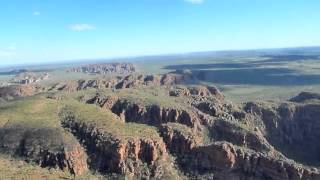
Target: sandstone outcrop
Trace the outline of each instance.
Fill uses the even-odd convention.
[[[113,78],[109,79],[101,79],[87,80],[69,81],[55,84],[48,90],[51,91],[63,91],[71,93],[74,92],[84,90],[91,88],[98,89],[107,89],[114,88],[118,82],[120,80],[117,78]]]
[[[132,102],[122,98],[122,99],[114,96],[102,97],[98,94],[91,99],[87,100],[87,103],[92,104],[96,104],[101,107],[110,110],[121,118],[122,121],[127,122],[133,122],[151,125],[155,126],[159,126],[162,124],[170,122],[175,122],[186,125],[190,127],[197,127],[200,122],[196,113],[190,109],[183,109],[162,107],[158,105],[143,105],[136,103]]]
[[[208,97],[213,96],[218,99],[223,100],[224,98],[224,97],[220,91],[216,88],[212,86],[197,86],[185,87],[179,86],[181,87],[176,87],[176,88],[169,91],[169,95],[172,96],[197,96]]]
[[[189,153],[195,148],[203,144],[205,140],[203,139],[205,138],[193,130],[184,125],[183,125],[176,123],[166,123],[168,124],[163,124],[159,129],[160,133],[167,145],[169,150],[174,154],[178,156],[182,154]]]
[[[0,129],[0,138],[1,136],[0,147],[1,151],[16,156],[23,158],[27,161],[35,163],[42,167],[57,168],[62,170],[66,170],[75,175],[80,175],[84,174],[88,170],[86,160],[87,162],[87,157],[85,151],[75,139],[69,134],[65,134],[57,129],[47,129],[49,128],[33,129],[29,128],[20,126],[21,127],[5,127]]]
[[[89,65],[73,68],[68,71],[73,72],[80,72],[90,74],[127,74],[132,73],[136,71],[136,67],[131,63],[105,63],[103,64],[95,64]]]
[[[266,180],[320,180],[319,166],[320,162],[320,146],[318,142],[320,135],[320,99],[318,94],[304,92],[288,101],[280,102],[250,102],[239,104],[229,102],[217,88],[209,86],[181,85],[194,80],[192,74],[132,75],[127,76],[89,80],[80,80],[57,84],[48,89],[38,86],[12,86],[0,89],[0,97],[16,97],[31,96],[40,92],[50,92],[44,95],[51,99],[47,106],[57,103],[56,109],[50,111],[59,112],[59,122],[54,124],[54,128],[41,127],[37,128],[27,128],[22,125],[9,127],[4,126],[13,119],[9,117],[2,117],[0,132],[0,151],[21,157],[28,162],[34,162],[43,167],[55,168],[68,171],[77,176],[85,173],[88,169],[98,172],[103,175],[113,174],[117,177],[122,176],[140,179],[167,179],[181,177],[171,174],[178,169],[190,179],[212,179],[251,180],[255,179]],[[44,117],[50,110],[44,109]],[[0,110],[10,110],[11,106]],[[39,108],[41,104],[33,107]],[[71,95],[65,92],[75,93]]]
[[[319,157],[318,153],[320,149],[319,143],[315,143],[320,136],[318,129],[320,126],[320,119],[319,121],[320,113],[320,104],[316,103],[307,104],[285,103],[278,104],[252,103],[247,103],[244,108],[248,112],[254,115],[256,119],[263,123],[260,128],[270,143],[274,146],[281,152],[288,157],[303,163],[312,164],[316,165],[319,161]],[[305,147],[309,147],[306,150]]]
[[[18,97],[23,97],[35,95],[35,94],[47,91],[46,87],[45,87],[38,85],[11,85],[13,86],[0,87],[0,98],[2,98],[6,100],[10,100],[15,98]]]
[[[111,77],[103,79],[84,80],[72,81],[65,82],[56,84],[50,88],[51,91],[55,90],[56,91],[62,91],[73,92],[87,89],[91,88],[98,89],[120,89],[137,88],[153,86],[168,86],[197,81],[192,76],[188,75],[173,74],[155,75],[140,75],[133,74],[122,77],[119,76],[115,77]],[[211,89],[213,94],[215,92]]]
[[[307,179],[314,180],[319,179],[320,175],[318,170],[305,167],[288,160],[284,159],[275,159],[272,157],[243,148],[240,148],[229,143],[223,142],[217,142],[210,145],[198,148],[193,153],[194,161],[189,162],[189,168],[193,169],[197,169],[200,174],[207,171],[213,171],[218,173],[215,176],[216,179],[262,179],[285,180]]]
[[[160,178],[165,175],[170,177],[170,174],[175,171],[172,169],[171,160],[170,160],[167,152],[165,143],[159,138],[134,137],[126,138],[112,134],[105,130],[100,128],[95,124],[78,122],[72,114],[68,114],[62,119],[63,127],[69,129],[79,140],[85,147],[88,153],[89,159],[89,167],[102,173],[115,173],[131,177],[148,178]]]
[[[194,112],[190,111],[177,109],[173,108],[164,108],[157,105],[147,106],[143,106],[136,104],[132,104],[125,101],[119,101],[113,106],[112,110],[113,112],[121,117],[127,122],[135,122],[152,125],[158,126],[158,125],[169,122],[175,122],[179,123],[184,124],[190,127],[195,127],[198,125],[199,121],[197,116]]]
[[[196,81],[191,75],[172,74],[168,73],[170,74],[158,75],[130,75],[125,77],[116,85],[116,89],[133,88],[137,88],[145,86],[170,86],[185,83]]]
[[[131,122],[151,125],[157,127],[168,151],[176,157],[177,166],[189,177],[209,179],[272,179],[276,180],[285,179],[319,179],[320,172],[317,168],[319,147],[317,141],[320,137],[317,128],[319,128],[318,121],[320,105],[316,102],[307,100],[318,98],[314,96],[305,98],[301,101],[278,103],[261,103],[251,102],[238,105],[229,102],[215,87],[199,86],[180,86],[171,86],[166,89],[169,97],[185,99],[183,108],[161,106],[157,104],[141,104],[125,97],[110,94],[106,96],[98,94],[85,101],[90,104],[95,104],[118,115],[122,122]],[[119,82],[115,87],[120,89],[137,88],[152,86],[165,86],[166,83],[170,84],[178,81],[170,79],[162,84],[162,76],[128,76]],[[131,149],[128,144],[138,145],[142,140],[126,142],[122,145],[124,153]],[[139,171],[121,171],[121,173],[128,173],[137,174]],[[124,157],[136,157],[136,155],[124,155]],[[137,166],[130,169],[139,169]],[[120,151],[118,148],[113,151]],[[309,147],[306,151],[304,147]]]
[[[41,73],[27,72],[23,72],[18,74],[11,80],[13,83],[21,84],[23,84],[25,85],[39,82],[43,80],[47,80],[49,77],[49,73]]]
[[[233,123],[229,121],[221,120],[217,120],[211,128],[211,138],[212,136],[215,140],[222,141],[227,141],[239,146],[245,147],[259,152],[270,153],[274,155],[275,151],[274,149],[268,142],[259,130],[251,130],[244,128],[240,126],[236,123]]]

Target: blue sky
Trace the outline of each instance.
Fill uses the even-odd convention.
[[[320,10],[320,0],[315,0],[0,0],[0,65],[31,63],[43,63],[64,60],[119,57],[128,56],[191,52],[196,51],[242,49],[306,46],[315,46],[320,45]]]

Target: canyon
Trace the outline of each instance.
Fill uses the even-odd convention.
[[[19,158],[28,163],[34,163],[43,168],[56,169],[70,174],[76,177],[105,177],[151,179],[224,179],[240,180],[244,179],[305,180],[320,180],[319,131],[320,103],[319,94],[304,92],[284,102],[256,102],[234,103],[230,101],[214,86],[193,84],[197,79],[189,74],[178,74],[170,73],[162,75],[128,75],[120,77],[60,82],[50,86],[26,85],[4,87],[0,89],[0,96],[3,100],[0,107],[0,153]]]

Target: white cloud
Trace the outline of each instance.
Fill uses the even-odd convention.
[[[201,4],[205,1],[203,0],[184,0],[184,1],[194,4]]]
[[[41,13],[38,11],[34,11],[33,14],[35,16],[39,16]]]
[[[91,30],[95,29],[95,27],[91,25],[87,24],[72,24],[74,25],[70,25],[69,28],[74,31],[84,31]]]

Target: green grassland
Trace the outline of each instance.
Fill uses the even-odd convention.
[[[139,69],[146,73],[162,73],[175,72],[181,70],[188,70],[200,79],[202,84],[213,85],[219,87],[221,91],[225,94],[228,99],[238,102],[262,100],[286,100],[302,91],[320,92],[320,61],[319,57],[320,53],[314,53],[311,55],[306,54],[298,55],[273,55],[269,56],[255,55],[215,57],[206,56],[192,57],[181,57],[171,60],[166,59],[155,61],[150,61],[146,60],[137,62]]]
[[[94,105],[90,105],[79,102],[68,97],[66,100],[55,100],[40,96],[32,97],[10,102],[7,104],[0,106],[0,127],[13,127],[18,125],[23,127],[44,128],[61,128],[61,121],[63,118],[61,112],[67,112],[72,113],[77,121],[96,125],[103,130],[111,134],[118,135],[125,138],[136,137],[158,137],[156,130],[152,127],[145,125],[130,123],[124,123],[108,110],[104,110]]]
[[[62,100],[58,100],[47,98],[47,94],[11,101],[0,106],[0,129],[10,129],[17,130],[17,134],[21,131],[28,130],[41,130],[31,132],[40,132],[43,134],[33,135],[32,143],[36,146],[44,145],[53,151],[58,150],[62,144],[67,148],[75,142],[75,137],[71,134],[69,130],[64,128],[62,122],[67,121],[66,117],[71,114],[77,123],[84,123],[90,126],[95,126],[100,132],[113,137],[121,141],[133,140],[143,138],[157,140],[161,140],[156,128],[147,125],[132,123],[126,123],[122,121],[110,111],[100,108],[94,105],[85,104],[73,99],[74,95]],[[32,163],[26,163],[25,161],[17,159],[16,155],[1,151],[0,160],[0,179],[75,179],[72,175],[66,172],[63,172],[57,169],[51,169],[41,168]],[[101,179],[100,175],[93,175],[90,173],[77,177],[77,179]],[[19,142],[20,135],[15,135],[13,134],[9,139]]]
[[[202,84],[213,85],[219,87],[226,96],[231,100],[239,102],[261,100],[285,100],[293,96],[302,91],[320,92],[320,48],[296,48],[294,49],[283,49],[248,51],[244,51],[212,53],[203,53],[144,57],[131,59],[119,60],[120,61],[132,62],[136,65],[138,73],[149,74],[161,74],[171,72],[178,72],[182,70],[187,70],[199,78]],[[108,78],[108,76],[96,75],[90,75],[82,73],[77,73],[67,72],[68,68],[79,65],[67,64],[69,65],[52,67],[50,71],[51,79],[39,83],[46,84],[51,84],[63,81],[83,79]],[[0,75],[0,83],[13,77],[11,75]]]
[[[167,87],[161,87],[156,86],[152,87],[143,87],[139,88],[121,89],[114,90],[110,89],[100,89],[98,90],[93,88],[75,92],[70,93],[66,92],[59,92],[54,95],[59,96],[63,99],[76,99],[80,101],[83,99],[87,100],[94,97],[97,93],[101,96],[105,96],[106,97],[110,96],[117,97],[120,99],[125,99],[126,101],[144,106],[157,105],[161,107],[168,108],[173,108],[177,109],[186,108],[184,105],[186,99],[182,97],[175,97],[169,96],[168,90],[171,90]]]
[[[6,179],[15,180],[56,180],[60,179],[69,180],[95,180],[104,179],[104,177],[98,174],[94,174],[88,173],[81,176],[76,177],[67,172],[61,171],[62,170],[52,169],[42,168],[34,164],[25,162],[25,161],[5,155],[0,155],[0,179],[3,180],[8,180]]]
[[[153,105],[158,105],[162,107],[173,108],[175,108],[180,109],[183,105],[183,103],[184,99],[180,97],[170,97],[168,93],[168,89],[164,87],[145,87],[147,88],[131,89],[125,89],[117,90],[113,92],[109,90],[104,90],[100,92],[104,95],[114,95],[127,100],[127,101],[137,103],[135,104],[140,104],[144,106]]]
[[[155,128],[151,127],[147,125],[131,123],[125,123],[121,121],[118,117],[111,113],[110,111],[104,110],[94,105],[84,105],[79,102],[74,101],[66,104],[61,114],[62,118],[72,114],[77,122],[81,123],[85,123],[93,125],[102,131],[124,140],[132,138],[149,138],[158,139],[160,138]]]
[[[67,179],[73,179],[73,176],[67,173],[53,169],[49,170],[49,169],[42,168],[31,164],[26,163],[26,162],[3,155],[0,155],[0,179],[14,179],[21,180],[19,179],[42,180],[46,180]]]
[[[320,52],[314,52],[310,53],[303,50],[300,52],[288,54],[272,55],[272,51],[268,56],[251,53],[243,55],[228,55],[224,56],[200,55],[161,56],[154,59],[146,57],[142,60],[138,60],[134,61],[139,73],[148,74],[162,74],[187,69],[200,78],[202,84],[218,86],[228,99],[238,102],[262,100],[270,100],[277,101],[286,100],[294,96],[302,91],[320,92],[320,60],[317,55],[320,55]],[[95,77],[78,73],[65,75],[71,79],[82,78],[95,78]]]
[[[44,97],[33,97],[31,98],[26,98],[22,100],[14,101],[8,103],[0,106],[0,124],[8,126],[20,125],[34,127],[49,127],[56,128],[60,126],[58,119],[58,112],[60,104],[53,100],[47,99]]]

